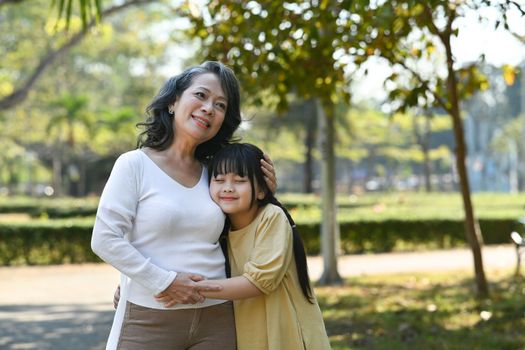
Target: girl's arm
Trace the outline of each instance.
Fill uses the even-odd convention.
[[[217,291],[207,291],[203,290],[199,293],[207,298],[230,300],[234,300],[250,298],[263,295],[261,291],[244,276],[239,276],[231,278],[218,280],[205,280],[196,283],[198,287],[207,288],[214,286],[221,286],[223,290]]]
[[[250,298],[262,295],[264,294],[244,276],[238,276],[229,279],[213,280],[205,280],[196,282],[196,287],[201,295],[207,298],[227,300],[234,300]],[[157,301],[164,303],[165,307],[170,307],[178,303],[171,298],[171,297],[163,293],[162,293],[155,297]],[[223,289],[219,291],[211,291],[205,290],[215,287],[220,287]]]

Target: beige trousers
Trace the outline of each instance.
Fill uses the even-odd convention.
[[[236,337],[232,302],[227,302],[209,307],[180,310],[161,310],[148,308],[127,302],[123,323],[118,345],[118,350],[217,350],[236,350]]]

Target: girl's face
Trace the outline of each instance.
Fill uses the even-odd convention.
[[[219,78],[214,73],[205,73],[199,75],[194,78],[192,84],[185,90],[177,101],[169,107],[174,111],[175,136],[176,138],[184,135],[193,139],[199,144],[204,142],[214,137],[219,130],[224,120],[227,108],[227,98],[222,88]]]
[[[230,219],[233,229],[239,229],[251,223],[257,214],[258,210],[258,206],[256,201],[252,202],[252,187],[250,179],[246,176],[242,177],[234,173],[228,173],[224,174],[219,174],[212,178],[210,182],[210,194],[213,199]],[[264,199],[264,192],[259,190],[257,184],[255,184],[255,192],[257,199]]]

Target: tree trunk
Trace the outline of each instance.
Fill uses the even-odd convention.
[[[470,189],[468,175],[465,162],[467,153],[464,137],[463,123],[460,114],[460,110],[457,86],[457,82],[453,65],[454,61],[450,44],[450,33],[443,41],[446,51],[448,75],[447,80],[447,86],[450,106],[449,111],[453,121],[454,134],[456,145],[456,164],[460,182],[460,188],[462,196],[465,214],[465,219],[466,237],[473,254],[477,292],[479,297],[488,297],[489,292],[484,270],[481,249],[483,242],[481,231],[475,215],[471,199]]]
[[[82,157],[80,162],[79,165],[80,169],[79,190],[79,196],[85,196],[87,195],[86,186],[86,182],[87,172],[86,167],[87,157]]]
[[[347,160],[348,164],[347,170],[348,174],[348,184],[347,189],[348,187],[348,193],[351,194],[353,193],[353,187],[354,183],[353,174],[353,164],[352,160]]]
[[[61,153],[56,150],[55,150],[52,157],[53,175],[53,179],[54,195],[57,196],[61,196],[62,194],[62,163],[60,154]]]
[[[525,142],[523,142],[520,148],[518,148],[520,154],[521,152],[521,157],[517,158],[521,160],[520,173],[520,179],[518,179],[518,184],[520,192],[525,190]],[[520,115],[525,116],[525,62],[521,68],[520,105]],[[524,122],[521,131],[523,136],[525,134],[525,124]]]
[[[315,138],[314,137],[314,130],[312,126],[307,125],[306,132],[305,140],[304,140],[306,148],[305,160],[304,167],[304,172],[303,193],[313,193],[312,183],[313,173],[313,157],[312,153],[314,145]]]
[[[431,177],[431,168],[429,156],[429,152],[427,148],[423,148],[424,162],[424,173],[425,191],[428,193],[432,192]]]
[[[321,155],[321,170],[322,198],[321,202],[322,208],[321,235],[321,248],[323,259],[324,270],[319,281],[320,285],[326,285],[341,284],[342,280],[338,272],[337,261],[337,226],[336,213],[335,190],[335,167],[334,144],[334,123],[333,106],[323,106],[322,102],[317,99],[317,116],[319,124],[319,147]]]
[[[430,148],[430,137],[431,131],[430,118],[431,118],[428,114],[425,118],[425,128],[423,132],[422,139],[422,150],[424,158],[424,167],[425,189],[427,193],[432,192],[431,177],[431,173],[432,171],[431,166],[431,162],[429,154]]]
[[[420,128],[418,120],[418,115],[414,115],[413,120],[413,125],[416,142],[419,146],[423,155],[423,176],[425,187],[425,191],[429,194],[432,190],[430,178],[431,176],[431,166],[429,154],[430,144],[430,138],[431,128],[430,123],[431,115],[427,113],[425,116],[425,124],[422,131]]]

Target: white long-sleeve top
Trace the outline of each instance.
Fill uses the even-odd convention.
[[[175,278],[177,272],[183,272],[200,274],[209,279],[225,279],[224,258],[218,240],[224,224],[224,215],[219,207],[211,200],[208,188],[207,173],[204,167],[199,182],[191,188],[183,186],[168,175],[153,162],[142,150],[134,150],[121,155],[116,162],[102,194],[98,209],[92,237],[92,248],[95,253],[128,277],[127,290],[120,292],[125,298],[135,304],[158,309],[164,309],[164,305],[154,300],[154,295],[166,289]],[[173,308],[192,308],[210,306],[224,301],[208,299],[204,303],[193,305],[177,305]]]

